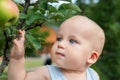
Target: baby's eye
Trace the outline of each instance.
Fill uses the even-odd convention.
[[[57,37],[56,39],[57,41],[61,41],[63,39],[61,37]]]
[[[73,44],[76,43],[77,43],[77,41],[73,39],[72,40],[71,38],[69,42]]]

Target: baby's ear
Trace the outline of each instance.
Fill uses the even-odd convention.
[[[87,61],[88,64],[92,64],[96,62],[99,56],[99,53],[95,51],[93,51],[91,55],[89,57]]]

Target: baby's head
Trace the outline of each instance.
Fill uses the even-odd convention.
[[[51,56],[54,62],[60,66],[69,69],[76,69],[80,67],[86,67],[86,65],[89,66],[97,61],[98,58],[102,51],[104,44],[105,40],[105,36],[103,31],[95,22],[84,16],[77,15],[70,18],[63,22],[60,27],[58,32],[57,39],[54,45],[53,44],[52,52]],[[75,65],[77,67],[74,67]],[[74,66],[72,66],[73,64]]]
[[[79,16],[74,16],[67,20],[61,25],[64,25],[60,27],[63,28],[67,25],[69,25],[68,29],[69,28],[77,29],[74,31],[82,34],[79,35],[82,36],[87,40],[88,40],[91,45],[92,48],[97,52],[98,52],[99,56],[101,54],[104,44],[105,40],[105,36],[104,32],[100,26],[98,25],[93,21],[85,16],[81,16],[77,15]],[[76,27],[78,28],[75,28]]]

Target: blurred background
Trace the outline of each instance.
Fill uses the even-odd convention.
[[[86,16],[90,18],[100,25],[103,30],[104,30],[106,38],[106,40],[104,48],[102,54],[96,64],[95,63],[92,67],[99,73],[101,80],[120,80],[120,0],[72,0],[72,2],[73,3],[77,5],[81,10],[82,11],[81,14]],[[30,32],[39,32],[42,41],[41,46],[42,44],[42,48],[39,50],[32,51],[29,43],[25,45],[29,47],[26,48],[26,56],[27,56],[26,60],[26,64],[25,66],[28,71],[33,70],[39,66],[47,64],[46,63],[46,61],[50,59],[49,55],[51,47],[54,42],[56,38],[55,36],[58,28],[59,26],[56,27],[55,25],[53,26],[49,25],[49,26],[44,25],[43,27],[38,29],[38,28],[34,30],[30,30]],[[2,33],[0,31],[0,51],[2,51],[3,47],[2,47],[4,42]],[[0,80],[6,80],[7,74],[7,67],[2,76],[0,76]],[[23,0],[13,0],[16,1],[18,3],[24,4],[25,1]],[[31,0],[31,3],[34,3],[38,0]],[[62,4],[67,2],[65,1],[71,1],[71,0],[64,0],[62,3]],[[58,8],[58,4],[51,4]],[[52,64],[51,60],[48,64]],[[1,57],[2,55],[2,53],[0,53]],[[33,35],[36,36],[38,35]],[[61,4],[60,2],[59,4]]]

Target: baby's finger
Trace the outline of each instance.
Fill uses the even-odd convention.
[[[14,39],[13,42],[16,47],[17,44],[17,39]]]
[[[20,40],[24,39],[25,33],[25,31],[23,30],[19,30],[18,33],[18,35],[16,35],[16,39]]]
[[[24,37],[25,33],[25,30],[19,30],[19,35],[22,37]]]

